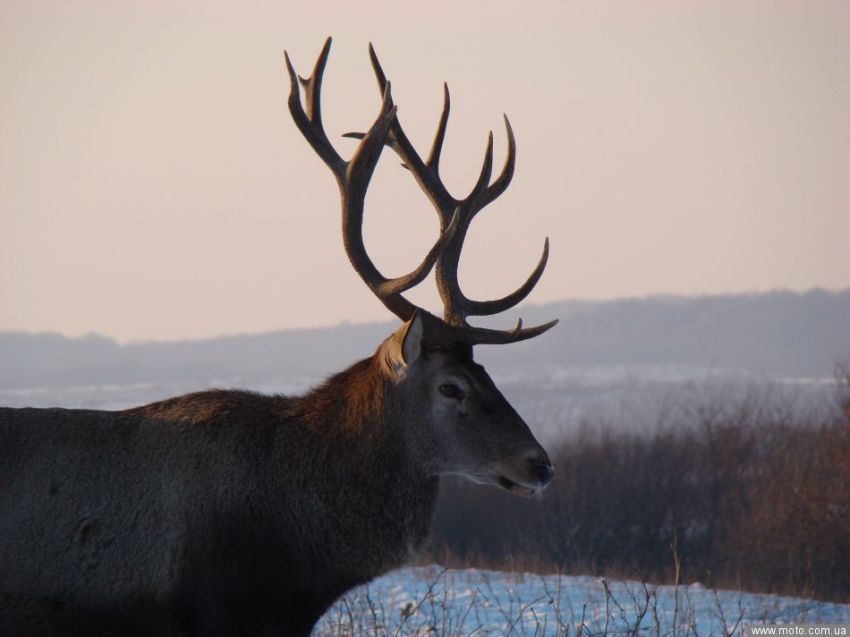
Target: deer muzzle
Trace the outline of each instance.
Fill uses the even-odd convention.
[[[496,481],[504,489],[516,495],[529,496],[540,493],[551,481],[554,475],[554,468],[548,456],[541,446],[536,446],[521,454],[516,464],[502,466]]]

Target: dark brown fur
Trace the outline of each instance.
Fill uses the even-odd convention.
[[[120,412],[0,409],[2,536],[0,540],[0,591],[6,593],[4,618],[25,633],[45,624],[52,631],[85,634],[100,627],[105,631],[188,634],[254,634],[273,627],[290,635],[307,635],[318,617],[342,592],[404,562],[425,537],[437,492],[437,479],[411,471],[392,418],[386,417],[395,407],[375,358],[361,361],[303,397],[264,396],[244,391],[209,391],[183,396]],[[164,573],[144,573],[148,562],[165,557]],[[15,627],[7,624],[0,634],[14,634]]]

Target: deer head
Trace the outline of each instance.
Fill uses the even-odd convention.
[[[467,317],[498,314],[516,305],[528,295],[541,276],[548,258],[548,238],[537,266],[522,286],[502,299],[482,301],[466,298],[458,284],[458,263],[469,224],[476,214],[505,191],[513,176],[516,148],[513,132],[506,116],[508,155],[500,175],[491,183],[493,138],[490,134],[480,175],[467,198],[457,199],[448,192],[439,175],[439,162],[449,114],[449,92],[444,86],[444,106],[428,160],[422,160],[398,123],[390,85],[370,44],[370,56],[383,100],[377,119],[365,133],[350,133],[345,136],[361,139],[350,161],[343,160],[328,140],[321,119],[321,85],[331,43],[328,37],[309,79],[299,78],[286,54],[291,89],[288,105],[297,127],[336,178],[341,198],[343,241],[348,258],[364,282],[383,304],[405,323],[375,353],[396,395],[396,403],[405,416],[409,449],[420,465],[431,474],[458,473],[475,481],[497,485],[516,493],[529,494],[547,486],[554,471],[545,451],[481,366],[473,361],[474,344],[506,344],[538,336],[556,324],[558,320],[525,329],[520,319],[512,329],[503,331],[469,325]],[[441,234],[420,265],[407,274],[393,279],[383,276],[366,253],[362,233],[365,194],[384,145],[393,148],[437,210]],[[402,294],[422,281],[436,265],[437,287],[445,309],[442,319],[411,303]],[[301,86],[306,94],[302,105]]]

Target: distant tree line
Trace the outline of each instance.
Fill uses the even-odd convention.
[[[628,427],[585,424],[552,452],[557,476],[542,498],[522,500],[491,488],[479,487],[459,480],[445,481],[430,548],[423,559],[449,565],[523,569],[637,578],[664,583],[672,581],[678,566],[682,581],[699,581],[708,586],[807,596],[836,601],[850,601],[850,372],[840,374],[834,416],[807,417],[789,406],[758,398],[730,406],[719,402],[690,405],[698,423],[678,426],[675,420],[662,423],[651,432],[629,432]]]

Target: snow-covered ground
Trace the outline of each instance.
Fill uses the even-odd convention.
[[[699,584],[678,587],[645,585],[639,582],[606,580],[587,576],[536,575],[475,570],[444,570],[434,566],[398,570],[350,592],[328,611],[314,630],[313,637],[343,636],[456,637],[466,636],[533,637],[586,635],[719,636],[743,635],[746,626],[754,624],[799,623],[850,623],[850,606],[786,597],[707,589]]]

